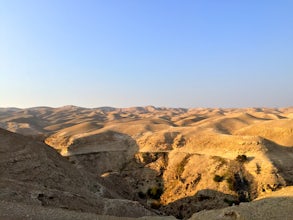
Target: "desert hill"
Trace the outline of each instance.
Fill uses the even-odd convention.
[[[43,206],[95,213],[106,215],[129,216],[136,217],[155,214],[136,203],[121,199],[114,199],[112,193],[102,186],[93,178],[84,171],[76,169],[69,161],[61,156],[53,149],[40,142],[36,141],[31,138],[0,129],[0,185],[1,187],[0,200],[7,203],[19,203],[36,206]]]
[[[222,209],[206,211],[202,211],[193,215],[189,220],[212,220],[219,219],[217,220],[240,219],[250,219],[259,220],[268,219],[272,220],[285,219],[292,219],[293,210],[292,212],[293,201],[292,197],[293,191],[293,186],[289,187],[286,187],[278,191],[269,193],[249,203],[242,203],[238,206],[234,206]]]
[[[144,206],[168,215],[172,215],[178,218],[189,218],[196,212],[206,209],[224,208],[231,205],[251,201],[264,195],[292,185],[293,181],[293,108],[273,108],[219,109],[200,108],[196,109],[144,107],[118,108],[105,107],[88,109],[75,106],[66,106],[60,108],[40,107],[25,109],[0,109],[0,126],[10,131],[27,135],[36,140],[42,140],[60,153],[80,172],[85,169],[94,180],[120,198],[137,201]]]

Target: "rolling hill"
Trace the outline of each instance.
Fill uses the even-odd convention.
[[[145,107],[117,108],[105,107],[88,109],[75,106],[66,106],[61,108],[39,107],[26,109],[6,108],[0,109],[0,126],[5,129],[28,136],[23,138],[32,140],[41,145],[45,145],[41,141],[52,147],[52,151],[56,157],[56,161],[66,161],[70,166],[70,171],[61,171],[68,175],[74,171],[86,176],[90,184],[93,181],[115,198],[124,199],[135,201],[154,212],[185,219],[202,210],[224,208],[231,205],[251,201],[273,192],[277,191],[293,184],[293,118],[293,108],[278,108],[215,109],[203,108],[194,109]],[[83,189],[78,185],[73,185],[69,190]],[[69,176],[63,179],[70,181],[73,177]],[[8,133],[17,139],[21,137]],[[42,153],[34,150],[36,156]],[[92,212],[90,208],[84,211]],[[57,154],[54,149],[62,155]],[[25,146],[21,145],[20,150]]]

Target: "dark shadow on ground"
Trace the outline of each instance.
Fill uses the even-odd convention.
[[[286,182],[286,185],[289,186],[293,185],[293,145],[292,147],[288,147],[280,145],[272,141],[265,139],[264,138],[265,146],[266,146],[268,150],[266,153],[269,158],[273,162],[274,166],[278,169],[278,174],[279,174],[283,177]]]
[[[203,190],[201,190],[197,192],[194,196],[192,196],[177,200],[177,201],[170,203],[162,208],[163,211],[174,216],[179,219],[186,219],[190,217],[195,213],[204,210],[215,209],[227,207],[234,204],[239,204],[237,196],[232,196],[218,191],[207,189]]]

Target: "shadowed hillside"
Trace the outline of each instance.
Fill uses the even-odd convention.
[[[14,202],[38,206],[52,207],[106,215],[110,215],[136,217],[154,214],[136,203],[119,198],[115,199],[113,198],[116,194],[102,186],[90,175],[84,170],[74,168],[66,159],[62,157],[53,149],[40,142],[35,141],[31,138],[0,129],[0,185],[1,187],[0,200],[7,202]]]

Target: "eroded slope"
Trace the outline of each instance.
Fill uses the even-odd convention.
[[[120,197],[138,201],[146,206],[180,218],[187,218],[195,212],[205,209],[219,208],[255,199],[265,193],[277,190],[287,185],[292,185],[293,179],[293,169],[292,108],[276,109],[255,108],[247,109],[176,109],[145,107],[139,107],[123,109],[107,108],[86,109],[73,106],[69,106],[61,108],[38,108],[5,112],[0,117],[1,126],[9,129],[10,123],[14,123],[13,131],[22,132],[18,127],[24,122],[31,128],[46,136],[45,142],[67,157],[75,167],[91,172],[99,183],[114,190]],[[29,123],[30,118],[34,119]]]

